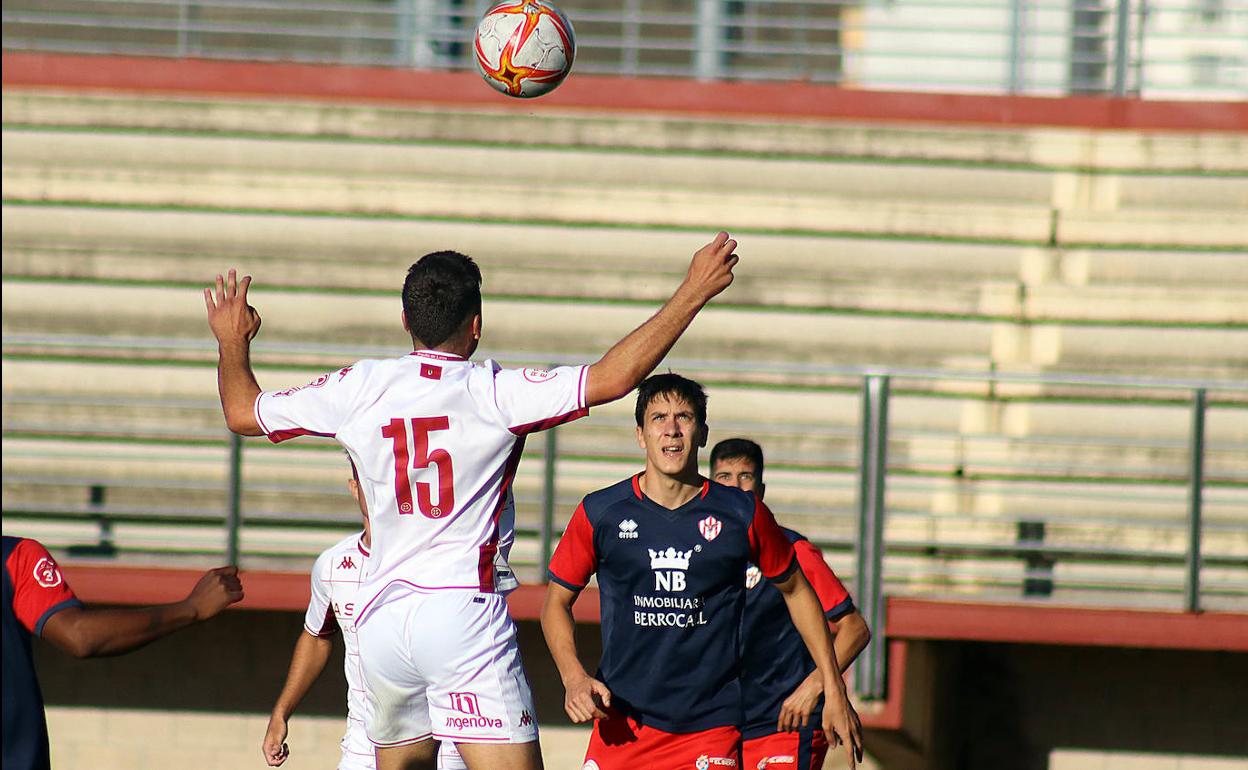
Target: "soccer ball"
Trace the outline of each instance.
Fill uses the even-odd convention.
[[[545,0],[506,0],[495,5],[484,14],[477,28],[474,44],[476,65],[486,82],[500,92],[513,97],[528,98],[540,96],[553,90],[565,79],[572,66],[575,53],[575,38],[572,24],[556,6]]]

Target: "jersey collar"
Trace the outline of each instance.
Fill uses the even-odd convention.
[[[466,362],[469,360],[463,357],[438,351],[428,350],[416,350],[407,355],[449,362]]]
[[[635,497],[644,504],[670,518],[674,518],[694,506],[706,497],[709,491],[710,481],[704,480],[701,491],[676,509],[669,509],[652,500],[646,496],[640,485],[640,479],[644,472],[639,472],[632,477],[632,487]]]

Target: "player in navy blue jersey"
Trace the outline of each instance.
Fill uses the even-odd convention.
[[[667,770],[739,766],[741,709],[741,624],[746,594],[743,576],[751,562],[780,590],[793,622],[821,671],[827,699],[823,726],[832,741],[844,741],[852,768],[861,754],[860,724],[846,697],[823,612],[795,557],[793,548],[764,504],[751,494],[710,482],[698,473],[698,450],[706,444],[706,396],[699,384],[671,373],[648,378],[639,388],[635,413],[638,441],[647,454],[644,472],[586,497],[574,513],[550,563],[550,582],[542,614],[543,630],[565,687],[565,709],[573,722],[595,721],[584,767],[594,770]],[[596,677],[590,677],[577,659],[571,606],[595,572],[600,590],[603,654]]]
[[[5,535],[3,539],[3,610],[0,615],[3,637],[3,770],[44,770],[50,766],[48,737],[42,697],[34,669],[31,636],[39,636],[78,658],[118,655],[128,652],[193,623],[211,618],[244,596],[235,566],[210,570],[199,581],[187,598],[175,603],[138,609],[93,609],[84,607],[70,588],[55,560],[38,541]]]
[[[742,725],[744,768],[753,769],[817,770],[822,767],[828,748],[827,738],[819,725],[819,717],[810,718],[822,705],[822,679],[789,617],[781,594],[762,580],[758,567],[751,565],[746,574],[747,597],[743,628],[743,668],[741,680],[745,715]],[[870,631],[843,584],[825,562],[819,549],[797,531],[782,529],[795,548],[802,570],[814,589],[834,634],[835,655],[843,672],[870,641]],[[761,500],[765,494],[763,449],[752,440],[736,438],[718,442],[711,451],[711,479],[753,493]]]

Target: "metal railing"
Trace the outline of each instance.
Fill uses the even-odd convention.
[[[1235,99],[1248,95],[1248,2],[1241,0],[760,0],[567,0],[562,4],[578,31],[577,72],[608,74],[670,76],[716,80],[801,80],[865,88],[1029,94],[1106,94],[1172,98]],[[488,0],[44,0],[14,0],[3,5],[5,49],[361,64],[441,69],[470,69],[471,36]]]
[[[825,384],[792,386],[843,400],[856,393],[859,415],[823,421],[813,414],[784,428],[765,421],[715,425],[718,437],[753,434],[767,447],[772,507],[825,548],[878,637],[855,668],[856,690],[866,698],[883,696],[885,595],[958,595],[975,599],[1248,610],[1248,383],[793,365],[766,365],[774,373],[818,374]],[[25,395],[5,391],[5,527],[73,525],[61,539],[85,556],[178,559],[189,553],[213,553],[256,566],[273,557],[311,559],[330,530],[352,525],[342,490],[325,482],[325,471],[343,463],[331,442],[277,447],[231,439],[223,444],[216,402],[171,401],[170,425],[129,424],[126,410],[158,410],[159,398]],[[566,516],[583,493],[636,469],[630,417],[606,414],[548,433],[520,467],[527,486],[518,495],[516,562],[540,574]],[[930,428],[915,418],[915,410],[1019,407],[1091,409],[1115,414],[1144,409],[1150,435]],[[723,387],[725,375],[749,377],[749,366],[711,361],[669,361],[668,365]],[[58,502],[42,495],[45,490],[90,490],[87,504]],[[140,473],[91,471],[102,463],[124,463],[129,450]],[[511,364],[562,362],[556,356],[496,355]],[[1154,427],[1186,412],[1187,435]],[[303,346],[259,345],[260,357],[303,351]],[[133,529],[142,525],[160,530],[164,541],[147,541]],[[24,417],[27,409],[52,410],[56,421]],[[5,335],[6,357],[21,349],[19,336]],[[182,463],[196,473],[148,472]],[[328,499],[329,503],[299,510],[299,500]],[[786,385],[768,384],[781,399]],[[207,350],[206,341],[181,346]]]

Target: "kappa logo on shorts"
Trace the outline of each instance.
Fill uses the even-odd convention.
[[[36,564],[33,571],[33,577],[40,586],[44,588],[52,588],[58,586],[63,582],[63,578],[58,566],[54,560],[50,557],[43,557]]]
[[[722,523],[713,516],[709,516],[697,523],[699,530],[703,536],[707,541],[713,541],[720,533],[722,529]]]
[[[528,710],[523,710],[519,722],[519,726],[528,726],[532,724],[532,716]]]
[[[736,767],[737,763],[736,758],[711,756],[704,754],[695,759],[695,766],[696,770],[708,770],[711,766],[730,767]]]
[[[630,519],[626,519],[619,524],[619,530],[618,537],[621,539],[635,539],[639,537],[639,533],[637,532],[638,526],[634,520]]]

